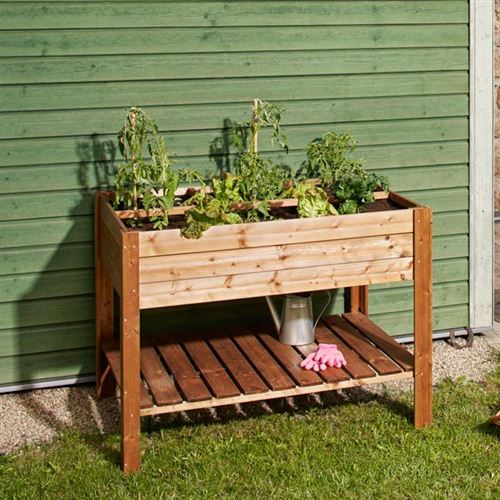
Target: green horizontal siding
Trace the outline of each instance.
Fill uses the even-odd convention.
[[[217,172],[217,162],[208,157],[210,142],[223,133],[224,119],[247,120],[251,98],[259,96],[285,106],[284,125],[292,147],[289,156],[271,148],[264,152],[294,168],[302,162],[307,141],[330,129],[353,132],[360,142],[355,155],[365,158],[367,167],[388,176],[394,189],[434,209],[434,329],[464,326],[468,320],[468,3],[464,0],[438,1],[242,1],[214,2],[194,0],[159,2],[61,0],[56,2],[7,1],[0,4],[1,87],[0,154],[0,318],[0,385],[29,380],[90,374],[93,370],[94,314],[93,283],[93,190],[111,184],[108,141],[114,142],[128,105],[142,105],[155,117],[177,159],[177,167],[192,166],[208,174]],[[372,287],[370,307],[376,321],[396,335],[412,332],[412,295],[411,282]],[[146,311],[141,319],[145,330],[158,333],[201,315],[207,323],[234,318],[234,303],[173,308],[167,322],[164,311]],[[263,302],[256,299],[245,304],[248,315],[266,314]],[[338,291],[332,311],[342,310],[343,293]]]
[[[265,95],[267,99],[282,102],[307,99],[360,98],[385,96],[438,95],[461,93],[467,95],[468,89],[468,71],[423,71],[406,73],[306,76],[259,78],[234,78],[229,86],[227,81],[221,78],[211,79],[208,86],[198,81],[188,81],[178,82],[174,80],[129,82],[81,83],[42,85],[38,84],[7,86],[1,91],[2,107],[5,111],[70,110],[93,109],[99,114],[99,108],[125,108],[140,97],[140,103],[144,106],[166,106],[220,104],[239,102],[246,103],[256,95]]]

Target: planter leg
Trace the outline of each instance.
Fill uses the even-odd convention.
[[[96,277],[96,395],[98,400],[114,395],[116,387],[116,382],[110,373],[109,366],[103,354],[102,348],[104,343],[111,340],[113,336],[113,287],[106,273],[101,270],[100,275]]]
[[[432,254],[431,250],[432,240],[432,213],[430,208],[416,208],[414,212],[414,334],[415,340],[414,365],[414,424],[416,428],[428,426],[432,424]]]
[[[96,194],[95,203],[95,297],[96,339],[96,396],[98,400],[104,397],[112,396],[115,392],[116,384],[113,377],[109,373],[109,366],[103,354],[102,348],[104,343],[112,339],[113,333],[113,287],[110,279],[104,268],[101,258],[101,236],[100,197]]]
[[[350,303],[349,308],[350,312],[360,312],[366,315],[368,314],[368,286],[362,285],[363,286],[352,287],[349,289]]]
[[[130,472],[140,469],[140,333],[140,323],[138,277],[138,242],[137,233],[124,234],[122,263],[123,277],[121,299],[120,351],[121,355],[121,464],[123,472]]]

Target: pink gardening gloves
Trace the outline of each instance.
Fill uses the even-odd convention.
[[[328,367],[332,367],[339,368],[346,365],[345,359],[342,353],[337,348],[336,344],[326,344],[320,343],[317,349],[306,357],[300,364],[301,367],[307,370],[313,369],[316,372],[325,370]]]

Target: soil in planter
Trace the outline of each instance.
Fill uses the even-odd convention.
[[[384,211],[396,210],[404,208],[389,199],[380,199],[366,205],[361,209],[361,213]],[[274,219],[293,219],[298,218],[298,215],[296,207],[282,207],[278,208],[272,208],[270,211]],[[174,216],[169,216],[169,225],[164,229],[182,229],[185,225],[185,219],[183,215],[178,215]],[[138,227],[129,227],[128,231],[148,231],[153,230],[153,224],[147,220],[144,220],[142,226]]]
[[[362,213],[372,212],[385,211],[396,210],[404,208],[400,206],[392,200],[388,199],[378,199],[373,202],[362,207],[360,211]]]

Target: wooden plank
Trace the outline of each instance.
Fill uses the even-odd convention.
[[[414,363],[414,424],[417,428],[431,425],[432,421],[432,212],[430,208],[423,207],[414,210],[414,241],[415,263],[414,292],[414,330],[415,334]]]
[[[137,233],[124,234],[121,245],[122,251],[121,267],[122,271],[122,284],[120,296],[120,355],[121,377],[120,387],[121,391],[121,465],[124,472],[134,471],[140,468],[140,397],[142,384],[140,376],[140,329],[139,288],[138,284],[139,270],[138,266],[139,258],[138,252],[139,248]],[[105,209],[106,205],[101,204],[101,211]]]
[[[332,317],[327,317],[324,321],[343,341],[359,354],[359,356],[369,363],[377,372],[383,375],[401,371],[400,367],[387,357],[379,350],[367,341],[365,337],[345,320],[337,316]]]
[[[87,243],[66,244],[42,246],[29,246],[22,248],[3,249],[0,253],[0,267],[12,273],[37,273],[76,269],[93,268],[93,244]],[[54,259],[54,255],[58,256]]]
[[[189,354],[195,366],[202,376],[216,398],[220,398],[233,397],[240,394],[240,392],[224,368],[217,359],[206,342],[198,338],[193,338],[183,342],[184,347]]]
[[[391,192],[389,196],[390,200],[391,200],[395,202],[402,207],[407,208],[413,208],[417,206],[417,204],[416,203],[397,193],[393,192]]]
[[[425,2],[425,10],[421,1],[398,2],[379,0],[375,5],[370,1],[353,2],[345,0],[331,3],[316,1],[301,5],[291,1],[268,2],[264,1],[222,2],[187,2],[183,3],[169,2],[168,8],[160,3],[152,3],[145,11],[141,2],[129,2],[128,8],[124,11],[119,2],[99,3],[58,2],[45,4],[31,3],[5,3],[1,5],[1,11],[4,29],[58,29],[119,28],[150,28],[173,27],[254,26],[268,25],[271,18],[274,26],[314,25],[377,24],[442,24],[468,23],[468,6],[463,2],[442,0]]]
[[[60,167],[44,166],[17,168],[6,167],[0,170],[0,192],[12,194],[12,199],[20,199],[24,202],[33,199],[34,206],[43,208],[49,217],[61,216],[78,209],[76,215],[90,215],[94,209],[90,199],[82,196],[77,178],[78,166],[68,164]],[[434,165],[425,167],[383,168],[378,171],[390,179],[392,188],[419,203],[432,206],[435,212],[468,209],[468,192],[465,187],[468,183],[468,164]],[[97,188],[101,181],[89,171],[88,184],[89,188]],[[31,213],[30,218],[43,214]],[[8,214],[4,214],[4,219],[8,220]]]
[[[142,346],[140,351],[141,369],[142,374],[152,394],[157,405],[168,405],[181,403],[182,399],[174,385],[152,346]]]
[[[317,372],[321,379],[327,383],[333,383],[341,381],[349,380],[350,376],[341,368],[331,367],[326,368],[328,369]],[[310,353],[315,352],[318,347],[318,343],[308,344],[309,345],[297,346],[295,347],[302,355],[305,359]]]
[[[366,285],[364,286],[353,287],[349,288],[349,293],[350,311],[353,312],[361,311],[364,315],[368,313],[368,288]]]
[[[396,96],[391,95],[361,99],[344,96],[334,98],[330,95],[320,100],[309,100],[306,92],[301,98],[286,103],[286,124],[303,126],[307,124],[330,123],[335,112],[335,123],[346,122],[413,119],[468,116],[468,103],[467,94],[438,95],[418,95]],[[4,139],[12,138],[77,136],[92,135],[97,129],[101,135],[109,135],[119,129],[124,115],[123,108],[102,108],[96,109],[29,111],[22,112],[16,111],[3,113],[4,119],[0,125],[0,137]],[[220,131],[221,125],[220,116],[229,117],[237,122],[247,119],[248,111],[248,103],[211,104],[199,103],[197,106],[165,103],[168,105],[149,107],[148,111],[155,119],[161,131],[214,130]],[[100,186],[111,183],[102,172],[98,170]],[[85,180],[88,184],[92,176],[97,174],[89,169]],[[102,146],[102,139],[93,142],[98,147]],[[387,86],[392,85],[388,79]]]
[[[300,366],[302,358],[291,346],[280,343],[274,336],[267,333],[265,333],[265,329],[262,329],[262,333],[259,334],[259,338],[267,347],[273,355],[280,363],[294,381],[301,387],[308,386],[317,385],[321,383],[321,379],[314,371],[303,370]]]
[[[357,353],[349,347],[337,336],[321,322],[317,325],[315,333],[317,342],[320,343],[335,344],[342,353],[346,361],[346,366],[343,368],[355,379],[363,379],[373,377],[377,375],[375,371],[371,369],[369,365],[362,360]]]
[[[239,387],[242,393],[247,394],[263,393],[268,391],[268,388],[253,368],[241,353],[231,339],[226,337],[211,337],[208,341]]]
[[[406,144],[402,143],[386,145],[358,146],[356,155],[360,157],[370,156],[370,169],[383,169],[426,166],[456,164],[466,163],[468,158],[467,141],[462,140],[435,142],[435,135],[432,142]],[[73,163],[65,163],[74,156],[74,144],[64,139],[32,139],[26,140],[22,139],[17,141],[17,147],[15,141],[4,141],[4,151],[10,155],[0,158],[1,168],[18,166],[29,167],[35,165],[40,169],[49,168],[55,163],[64,162],[64,168],[75,171],[77,176],[81,168],[75,156]],[[303,159],[303,149],[291,149],[288,155],[278,151],[266,152],[266,156],[275,161],[290,164],[299,164]],[[190,167],[206,173],[214,170],[207,167],[206,150],[201,156],[177,156],[178,163],[189,163]],[[302,147],[305,147],[311,136],[309,135],[303,139]],[[345,130],[342,123],[338,131]],[[300,148],[300,143],[295,146]]]
[[[392,188],[405,197],[419,204],[431,205],[435,211],[460,210],[468,207],[463,201],[468,199],[468,192],[464,187],[468,185],[467,166],[463,164],[455,165],[435,165],[424,167],[409,167],[402,169],[382,169],[378,171],[390,179]]]
[[[132,58],[127,55],[105,56],[82,58],[78,56],[43,58],[37,57],[7,58],[3,61],[2,84],[60,83],[65,82],[88,82],[159,79],[187,79],[280,76],[286,74],[295,76],[355,73],[426,71],[463,70],[468,69],[468,52],[466,47],[439,48],[377,49],[318,51],[312,59],[309,51],[277,52],[236,52],[229,60],[226,53],[198,54],[191,54],[187,65],[185,54],[146,54]]]
[[[103,254],[106,250],[103,246],[100,216],[100,201],[98,195],[95,198],[95,263],[95,317],[96,335],[95,339],[96,343],[96,395],[99,400],[102,397],[111,396],[115,390],[115,382],[110,376],[106,376],[108,372],[108,368],[105,357],[102,351],[103,343],[108,342],[113,338],[113,307],[114,301],[113,286],[108,274],[105,271],[102,259]]]
[[[166,255],[155,257],[140,258],[140,282],[145,283],[214,276],[224,276],[254,272],[271,271],[305,267],[363,261],[404,257],[411,257],[413,252],[413,242],[411,233],[384,235],[361,238],[320,242],[277,245],[261,247],[182,254]]]
[[[60,245],[93,241],[93,219],[90,215],[83,217],[63,217],[55,219],[50,218],[46,219],[39,218],[34,220],[25,220],[0,223],[0,248],[16,248],[33,246],[34,244],[38,246],[47,245]]]
[[[93,295],[87,296],[61,297],[29,301],[10,302],[0,304],[0,317],[2,320],[2,328],[20,328],[52,324],[53,325],[59,325],[65,323],[93,320],[95,311],[94,312],[95,303]]]
[[[289,389],[296,386],[285,372],[258,340],[252,332],[244,327],[239,327],[231,330],[232,337],[234,341],[249,360],[260,376],[273,391]]]
[[[406,371],[413,370],[413,355],[404,347],[399,344],[374,323],[364,314],[360,312],[352,312],[343,315],[353,326],[367,337],[392,360],[396,362]]]
[[[21,359],[21,357],[35,354],[65,351],[65,352],[94,347],[96,334],[94,320],[58,325],[35,326],[26,328],[20,328],[2,329],[0,334],[2,339],[0,343],[0,358],[4,358],[11,356]]]
[[[206,252],[211,251],[310,242],[315,242],[351,238],[406,233],[412,232],[412,212],[408,210],[398,210],[394,211],[334,216],[306,219],[280,220],[264,222],[212,227],[206,231],[200,239],[188,239],[181,237],[179,229],[159,232],[145,232],[140,234],[140,258],[146,257],[179,253]]]
[[[413,309],[405,311],[401,311],[396,314],[371,314],[372,320],[392,336],[409,335],[413,336],[414,332],[413,319]],[[457,328],[457,325],[466,325],[469,311],[468,304],[464,303],[445,307],[433,308],[433,326],[436,331],[443,330],[447,330],[451,328]]]
[[[127,229],[117,216],[114,211],[106,197],[105,193],[101,193],[95,196],[98,196],[100,200],[100,213],[101,219],[103,223],[108,229],[110,234],[120,248],[121,249],[122,238],[122,234],[127,232]]]
[[[434,72],[424,71],[419,73],[359,74],[351,75],[307,76],[296,78],[285,76],[269,78],[241,78],[232,80],[233,85],[227,86],[227,80],[220,78],[213,79],[208,87],[204,81],[156,81],[85,83],[51,85],[52,92],[47,94],[47,85],[35,84],[28,86],[10,86],[2,89],[4,111],[38,110],[45,111],[57,110],[65,123],[71,121],[70,116],[79,109],[93,109],[91,120],[98,117],[104,101],[108,108],[102,110],[107,113],[112,112],[109,108],[117,108],[114,115],[110,115],[110,120],[119,126],[123,115],[123,109],[132,103],[140,101],[143,106],[183,105],[213,103],[220,104],[241,102],[248,109],[247,101],[254,95],[264,95],[271,101],[286,101],[303,100],[422,95],[437,95],[468,94],[468,71],[446,71]],[[92,135],[97,129],[100,133],[107,132],[101,128],[105,120],[98,120],[97,127],[91,122],[89,132],[85,128],[86,117],[76,114],[76,120],[80,122],[76,134]],[[172,129],[176,130],[185,128],[175,120]],[[192,115],[188,115],[187,122],[193,123]],[[56,122],[48,114],[50,123]],[[302,112],[306,106],[299,104]],[[179,119],[176,112],[173,120]],[[224,115],[234,117],[234,113]],[[350,118],[341,118],[344,122]],[[456,116],[464,114],[460,111]]]
[[[199,401],[211,399],[212,396],[207,388],[192,365],[187,356],[179,344],[159,337],[156,340],[157,347],[163,359],[166,363],[170,372],[172,373],[178,386],[184,397],[188,401]]]
[[[46,30],[42,31],[3,31],[0,35],[0,44],[3,57],[56,56],[130,54],[143,54],[157,52],[160,46],[163,53],[223,52],[246,51],[250,46],[253,51],[278,50],[311,50],[371,48],[435,47],[468,46],[468,33],[466,24],[449,24],[441,26],[439,30],[433,25],[399,26],[286,26],[279,28],[269,26],[192,28],[188,30],[182,28],[134,29],[133,34],[127,29]]]
[[[358,139],[359,147],[356,151],[356,156],[363,154],[361,148],[370,149],[376,145],[455,141],[468,139],[468,122],[466,116],[410,120],[387,120],[382,127],[375,115],[371,120],[364,122],[343,122],[332,126],[335,130],[342,131],[349,130]],[[2,148],[4,155],[0,159],[0,167],[32,165],[34,157],[40,165],[47,164],[77,162],[81,164],[82,153],[74,146],[74,137],[25,138],[5,139]],[[183,157],[203,157],[206,163],[208,144],[221,138],[220,126],[216,130],[167,131],[169,146],[172,150],[182,152]],[[297,157],[303,154],[303,149],[311,139],[324,133],[325,124],[298,124],[287,131],[289,142],[293,145],[292,152]],[[278,145],[267,142],[262,150],[266,155],[272,153],[280,157],[284,154]],[[114,136],[101,135],[99,140],[103,143],[116,140]],[[87,139],[89,148],[95,145]],[[215,162],[218,158],[216,154],[211,159]],[[106,182],[113,182],[110,177]],[[229,153],[224,153],[227,159]],[[229,157],[235,157],[232,152]],[[202,169],[207,170],[206,164]]]
[[[373,312],[380,314],[409,310],[412,309],[413,298],[413,283],[409,282],[406,286],[394,288],[390,287],[372,292],[372,298]],[[468,303],[468,282],[451,281],[454,277],[451,271],[448,276],[448,282],[441,283],[433,285],[433,307],[442,307]]]
[[[118,342],[112,341],[108,341],[103,344],[103,350],[112,372],[114,379],[119,387],[121,385],[121,373],[122,375],[120,360],[120,351]],[[140,408],[149,408],[153,406],[153,403],[144,385],[141,380],[140,385]]]
[[[115,210],[114,212],[120,220],[136,218],[148,218],[157,215],[162,215],[164,212],[160,209],[151,209],[147,210],[143,209],[138,209],[136,210]],[[296,198],[288,198],[290,199],[270,200],[268,203],[270,208],[292,207],[296,207],[298,202]],[[168,210],[168,216],[183,215],[194,207],[187,205],[183,205],[181,206],[176,206]],[[256,208],[259,206],[259,202],[249,203],[242,203],[233,203],[228,206],[232,210],[245,210],[251,207]],[[177,196],[177,191],[187,191],[184,189],[175,191]],[[212,192],[212,190],[207,189],[206,192]]]
[[[39,380],[53,378],[74,377],[76,373],[82,376],[88,375],[92,377],[95,373],[95,347],[79,349],[73,349],[62,352],[56,351],[47,352],[22,356],[17,355],[5,357],[1,359],[2,370],[0,370],[0,383],[4,386],[2,387],[16,385],[24,382],[33,383],[35,375]]]
[[[407,372],[400,372],[402,373],[382,376],[375,376],[364,379],[353,379],[332,383],[325,383],[316,386],[298,387],[297,386],[291,389],[248,395],[241,395],[233,398],[217,399],[196,403],[183,403],[175,405],[145,409],[141,411],[141,416],[148,416],[196,409],[205,408],[210,408],[232,404],[238,404],[279,398],[296,396],[357,387],[369,384],[384,383],[390,382],[396,380],[402,380],[411,378],[411,374]]]
[[[13,301],[41,299],[53,297],[60,297],[76,295],[88,295],[92,293],[94,289],[94,273],[93,269],[71,269],[58,271],[20,274],[3,275],[0,284],[0,302],[9,302]]]
[[[140,285],[140,298],[141,309],[164,306],[255,297],[259,296],[320,290],[336,287],[354,286],[412,279],[412,258],[393,259],[344,264],[333,266],[323,266],[268,272],[244,274],[224,277],[206,278],[191,280],[180,280],[173,282],[164,282]]]
[[[122,270],[120,265],[122,262],[122,248],[112,236],[107,226],[100,220],[98,222],[100,226],[101,258],[103,272],[106,272],[110,279],[112,284],[119,294],[122,292]]]

